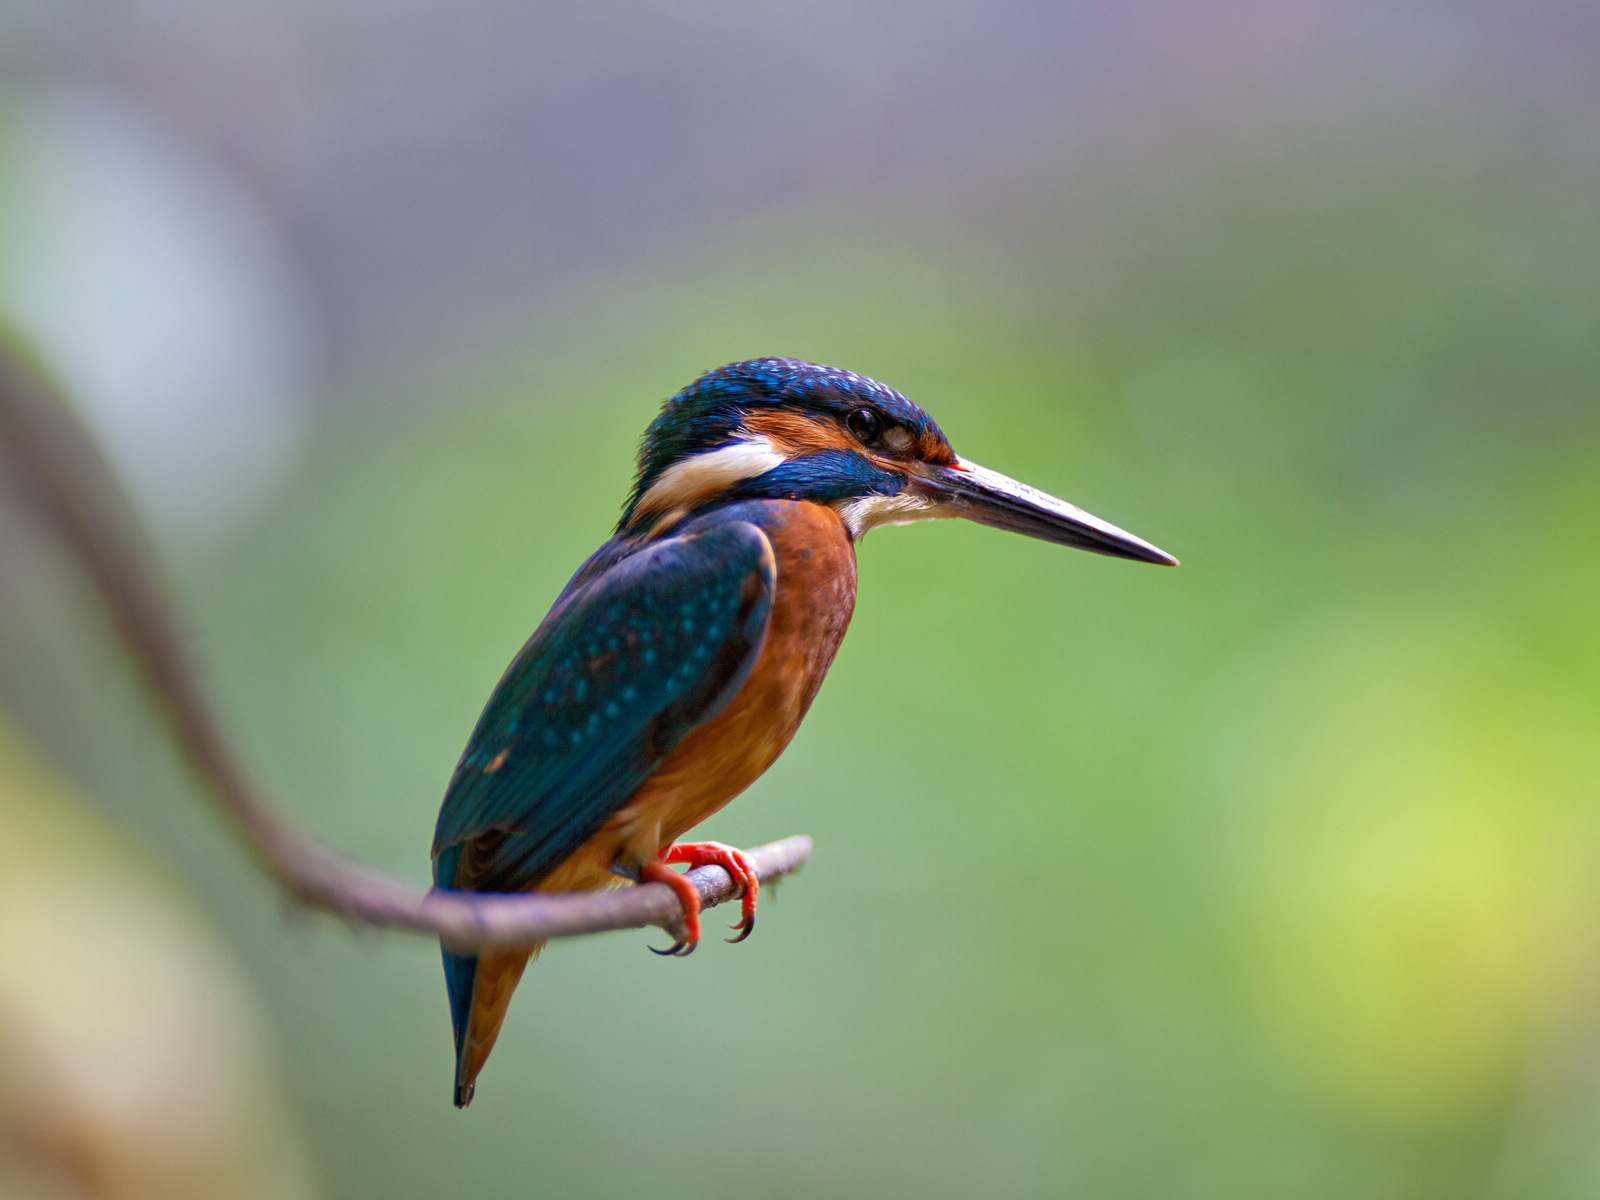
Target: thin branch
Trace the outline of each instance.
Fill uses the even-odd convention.
[[[225,819],[235,828],[259,866],[296,904],[333,914],[354,925],[434,933],[459,948],[520,945],[547,939],[652,925],[673,929],[683,916],[672,889],[658,883],[590,893],[491,894],[427,891],[353,861],[284,819],[254,784],[220,728],[176,631],[172,607],[157,580],[153,554],[130,515],[131,509],[95,446],[41,369],[0,335],[0,447],[10,448],[28,497],[41,519],[81,567],[189,766]],[[811,839],[798,835],[748,851],[762,881],[795,871],[811,854]],[[724,869],[708,865],[689,874],[707,908],[735,897],[739,889]]]

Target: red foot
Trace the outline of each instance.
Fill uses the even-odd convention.
[[[684,874],[671,869],[662,857],[645,863],[639,874],[639,883],[658,882],[666,884],[676,892],[683,910],[683,935],[667,950],[650,949],[657,954],[684,957],[693,952],[701,935],[699,915],[701,908],[701,901],[697,890]]]
[[[668,847],[657,860],[647,864],[641,873],[641,881],[665,882],[677,892],[684,910],[684,936],[668,950],[656,952],[682,957],[692,953],[700,937],[699,915],[701,906],[698,893],[685,876],[669,869],[668,864],[683,863],[691,870],[701,866],[713,865],[722,866],[742,889],[742,919],[728,926],[739,934],[727,941],[734,943],[742,941],[754,930],[759,881],[753,866],[741,851],[719,842],[679,843]]]
[[[742,851],[716,841],[699,843],[681,843],[669,847],[663,856],[664,862],[688,864],[691,870],[704,865],[722,866],[742,889],[742,916],[740,921],[727,927],[737,932],[738,936],[727,940],[734,944],[745,939],[753,931],[760,883],[755,869]]]

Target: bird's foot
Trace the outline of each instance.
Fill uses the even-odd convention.
[[[671,932],[677,933],[677,940],[667,949],[650,948],[654,953],[665,956],[686,957],[694,951],[701,936],[700,919],[701,901],[698,891],[685,874],[672,870],[664,856],[645,863],[638,873],[638,883],[660,882],[668,885],[677,895],[683,911],[681,925]]]
[[[686,957],[694,951],[701,937],[700,914],[702,905],[698,891],[685,874],[672,870],[670,864],[685,864],[691,870],[708,865],[716,865],[725,869],[742,890],[742,916],[740,921],[728,926],[737,932],[737,936],[726,940],[734,944],[745,939],[754,928],[759,879],[749,860],[741,851],[721,843],[706,842],[702,843],[682,843],[671,846],[641,868],[638,875],[639,883],[658,882],[666,884],[678,895],[683,911],[683,918],[677,941],[666,950],[651,947],[653,952],[664,956]]]
[[[742,915],[740,921],[727,926],[738,934],[726,940],[732,943],[741,942],[753,932],[760,884],[756,871],[747,856],[736,848],[717,842],[681,843],[670,846],[663,854],[662,861],[668,863],[686,863],[691,870],[701,866],[714,865],[722,867],[742,890]]]

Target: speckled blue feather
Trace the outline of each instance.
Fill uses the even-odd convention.
[[[775,580],[770,548],[759,528],[734,520],[647,545],[590,579],[579,578],[509,667],[491,696],[450,781],[436,830],[434,855],[444,865],[448,849],[465,844],[466,852],[437,885],[509,892],[531,887],[594,834],[694,726],[713,717],[744,682],[764,640]]]
[[[486,891],[530,889],[599,830],[689,731],[721,710],[746,680],[766,638],[775,582],[773,558],[764,534],[731,511],[723,519],[709,518],[681,535],[643,546],[615,539],[590,559],[504,674],[489,700],[453,773],[439,817],[433,849],[435,886]],[[442,951],[458,1059],[472,1002],[479,957]]]

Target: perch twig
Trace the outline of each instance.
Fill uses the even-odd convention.
[[[27,497],[39,517],[80,566],[187,763],[223,817],[236,830],[262,870],[298,905],[332,914],[353,925],[433,933],[457,948],[518,946],[534,941],[651,925],[672,929],[683,915],[675,893],[660,882],[587,893],[488,894],[426,890],[353,861],[285,819],[252,780],[223,733],[179,637],[172,607],[159,583],[152,552],[108,466],[46,375],[13,344],[0,336],[0,447],[8,449]],[[763,882],[795,870],[810,856],[812,840],[801,834],[747,851]],[[740,894],[725,870],[708,865],[689,874],[707,908]]]

